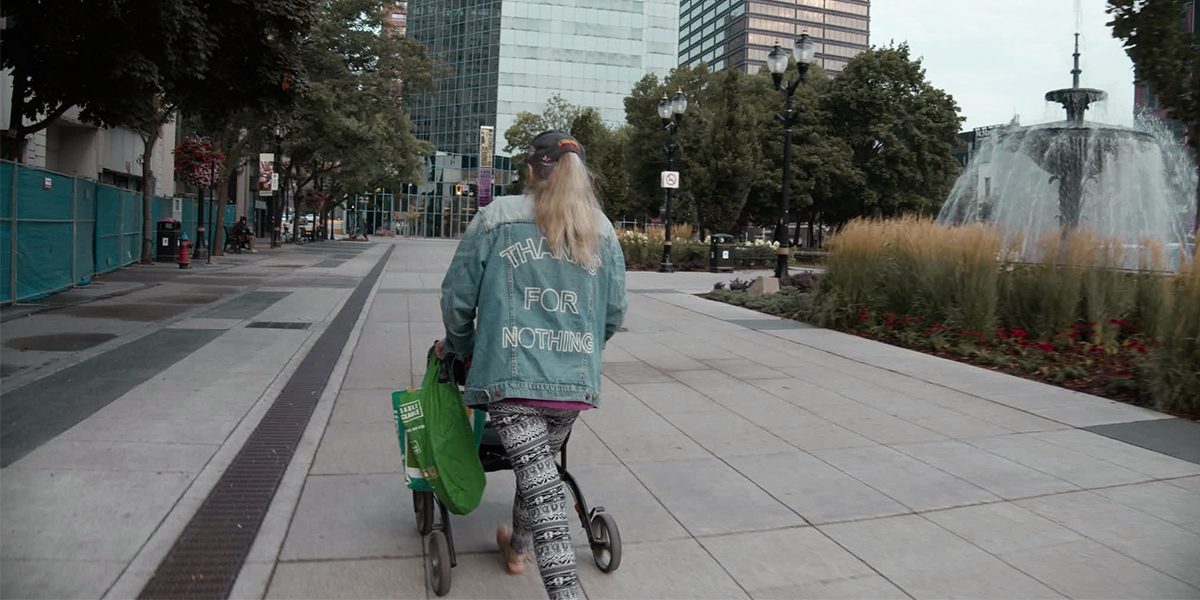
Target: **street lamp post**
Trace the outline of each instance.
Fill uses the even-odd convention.
[[[686,110],[688,102],[680,89],[673,98],[668,99],[665,94],[658,104],[657,111],[668,134],[668,145],[664,148],[668,159],[668,171],[673,169],[673,155],[678,146],[675,142],[675,135],[683,115]],[[663,257],[659,272],[664,273],[670,273],[674,271],[672,259],[671,215],[673,194],[672,188],[668,187],[665,190],[666,197],[664,224],[664,238]]]
[[[775,115],[782,121],[784,128],[784,149],[783,186],[780,207],[780,221],[777,227],[776,236],[779,245],[777,258],[776,277],[782,278],[788,275],[789,247],[789,201],[791,178],[791,137],[793,125],[800,114],[804,112],[804,106],[793,110],[792,103],[793,95],[799,84],[805,80],[808,69],[815,59],[815,43],[807,34],[803,34],[795,41],[792,53],[796,60],[798,69],[798,78],[784,84],[783,77],[788,65],[788,55],[777,43],[766,59],[775,87],[785,94],[785,113]]]
[[[278,189],[273,192],[270,206],[271,210],[272,239],[271,248],[278,248],[281,244],[281,223],[283,214],[287,209],[282,176],[279,167],[282,162],[282,143],[288,132],[288,128],[281,124],[276,124],[272,130],[276,141],[273,169],[273,174],[279,178],[280,184]]]

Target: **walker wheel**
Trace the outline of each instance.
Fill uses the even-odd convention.
[[[451,586],[451,571],[452,567],[449,552],[448,542],[443,531],[433,531],[429,536],[429,552],[427,558],[431,568],[431,583],[436,596],[445,596],[449,591]]]
[[[434,504],[432,492],[414,491],[413,492],[413,503],[415,516],[417,524],[417,528],[420,535],[427,535],[433,530],[434,512]]]
[[[591,546],[597,566],[603,573],[611,573],[619,567],[621,560],[621,541],[618,527],[614,519],[610,514],[602,512],[596,512],[591,519],[590,524],[592,531],[592,541]]]

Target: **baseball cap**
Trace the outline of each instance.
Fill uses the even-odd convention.
[[[570,135],[559,131],[550,130],[540,133],[531,142],[527,149],[527,156],[524,162],[542,168],[548,167],[554,164],[567,152],[574,152],[586,163],[585,153],[581,144]]]

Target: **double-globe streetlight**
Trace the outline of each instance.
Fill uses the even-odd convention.
[[[795,109],[791,106],[793,95],[799,84],[805,80],[809,66],[815,61],[816,43],[806,34],[802,34],[795,42],[791,53],[797,62],[798,78],[785,84],[782,77],[788,66],[788,55],[777,42],[767,58],[767,64],[776,88],[785,93],[785,109],[783,113],[775,115],[782,121],[784,128],[784,149],[783,186],[780,204],[780,221],[777,227],[776,238],[779,243],[776,271],[776,277],[781,278],[788,276],[789,246],[789,199],[791,179],[791,137],[793,125],[800,114],[805,110],[803,106]]]
[[[667,171],[673,170],[673,155],[678,146],[675,142],[675,134],[686,110],[688,102],[681,89],[669,100],[666,95],[658,102],[657,111],[668,134],[668,144],[664,149],[668,157]],[[672,188],[665,186],[665,196],[664,238],[663,257],[659,272],[664,273],[670,273],[674,271],[671,252],[672,246],[671,226]]]

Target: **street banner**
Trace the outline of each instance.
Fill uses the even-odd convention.
[[[259,164],[258,189],[260,197],[267,197],[272,195],[272,191],[276,188],[274,173],[274,154],[264,153],[259,155]]]
[[[481,126],[480,130],[479,163],[478,190],[478,207],[482,209],[492,201],[492,170],[494,151],[494,127],[488,126]]]

